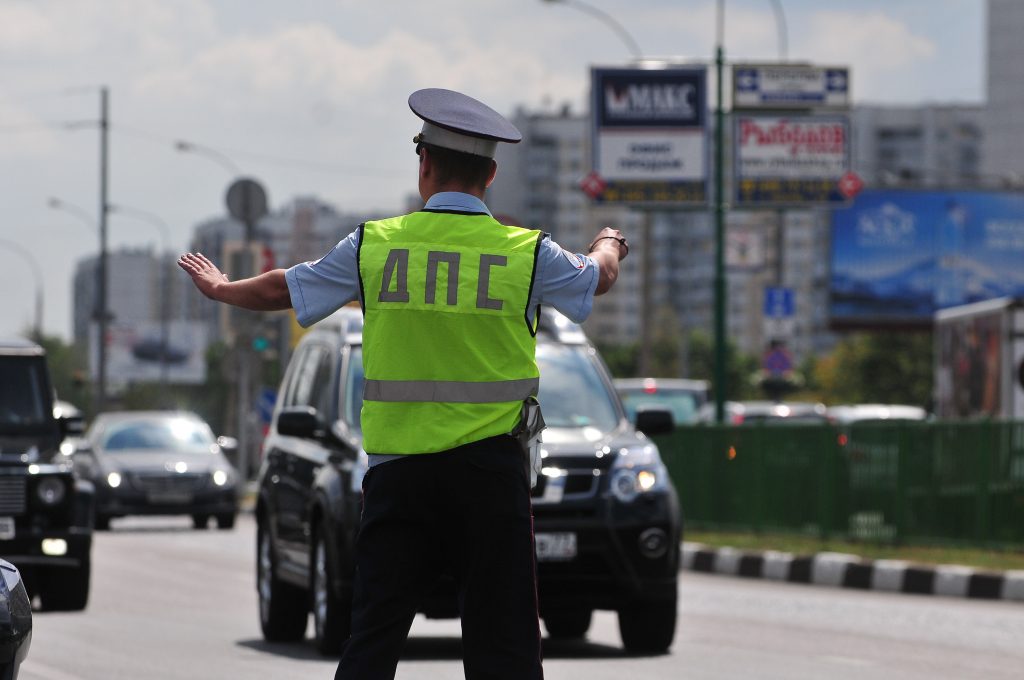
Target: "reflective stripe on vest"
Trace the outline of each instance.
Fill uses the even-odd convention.
[[[522,401],[537,394],[539,386],[539,378],[490,382],[445,381],[429,381],[365,380],[363,400],[386,402],[439,402],[462,403],[493,403],[515,401]]]
[[[363,332],[364,394],[361,416],[364,448],[368,453],[410,454],[440,451],[512,431],[518,421],[522,400],[537,393],[539,378],[533,333],[525,318],[541,232],[502,225],[487,214],[421,212],[364,224],[358,250],[359,272],[365,315]]]

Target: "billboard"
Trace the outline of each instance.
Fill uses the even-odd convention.
[[[597,201],[621,203],[702,204],[707,200],[708,147],[706,137],[706,68],[702,66],[653,69],[592,68],[593,172],[600,180],[600,190],[591,193]]]
[[[1024,295],[1024,195],[1005,192],[964,192],[871,190],[862,193],[849,207],[833,211],[830,313],[833,327],[868,327],[890,325],[931,325],[933,314],[940,309],[999,297]]]
[[[849,69],[845,67],[830,67],[801,64],[735,64],[733,68],[733,109],[795,109],[818,108],[845,108],[849,106]]]
[[[151,321],[128,323],[112,323],[108,325],[107,348],[107,381],[113,387],[121,387],[134,383],[158,383],[165,374],[168,384],[203,384],[206,379],[206,366],[205,353],[207,345],[206,326],[201,322],[170,320],[167,325],[167,343],[163,342],[160,321]],[[91,360],[91,371],[94,380],[98,374],[98,324],[93,323],[90,346],[93,350]]]
[[[839,182],[849,169],[849,126],[846,117],[809,115],[789,116],[735,115],[734,120],[734,163],[736,203],[740,205],[771,205],[844,202],[845,198],[839,188]]]

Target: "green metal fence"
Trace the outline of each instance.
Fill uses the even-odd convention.
[[[988,422],[984,423],[876,423],[847,426],[819,425],[764,425],[684,427],[656,439],[679,495],[688,527],[810,533],[818,536],[889,542],[967,543],[977,545],[1024,545],[1024,422]]]

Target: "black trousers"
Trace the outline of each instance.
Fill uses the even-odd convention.
[[[462,623],[465,677],[469,680],[542,680],[542,673],[530,491],[522,450],[513,438],[501,435],[439,453],[414,455],[407,459],[372,466],[363,481],[363,508],[356,548],[356,569],[351,636],[345,646],[335,680],[391,680],[395,676],[397,664],[422,597],[434,587],[440,573],[449,572],[455,577]]]

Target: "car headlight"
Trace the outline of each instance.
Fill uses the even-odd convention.
[[[44,505],[57,505],[63,500],[66,494],[66,488],[62,479],[51,477],[40,479],[36,489],[37,496]]]
[[[110,472],[107,476],[107,481],[108,485],[112,488],[118,488],[122,481],[121,475],[117,472]]]
[[[215,485],[219,487],[224,486],[229,480],[229,475],[227,471],[221,469],[217,469],[212,474],[212,480]]]
[[[631,502],[641,495],[664,490],[669,485],[668,472],[661,459],[656,447],[651,444],[620,449],[612,466],[610,487],[613,495],[622,502],[627,503]]]

